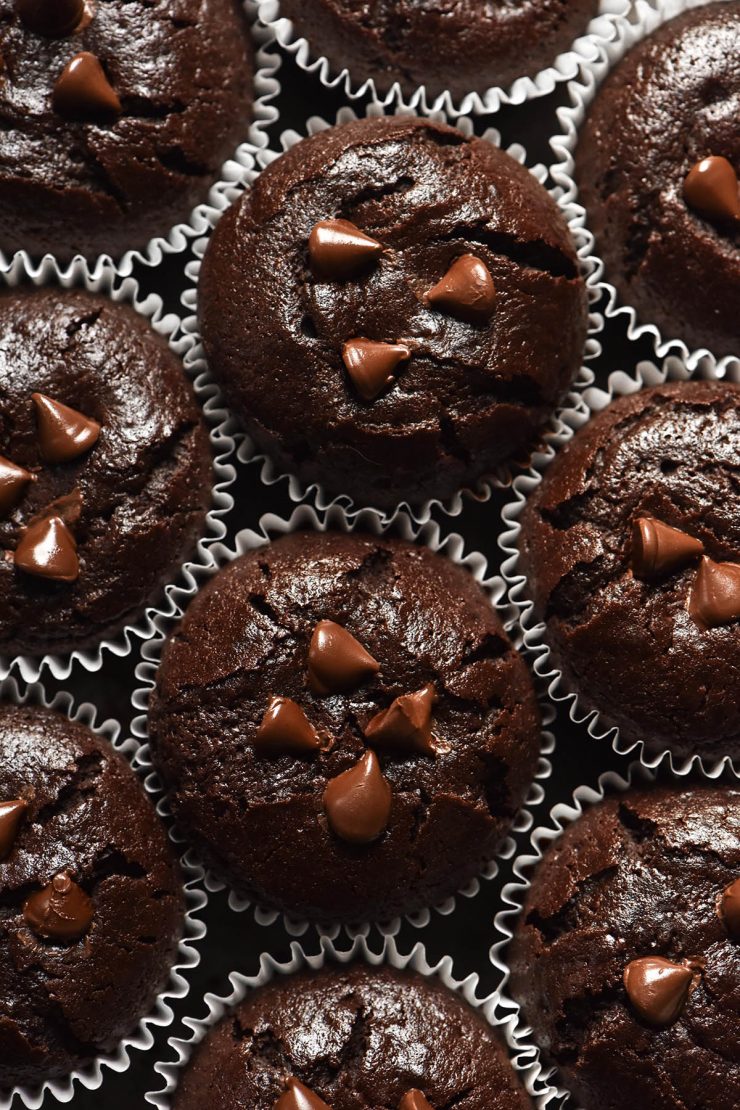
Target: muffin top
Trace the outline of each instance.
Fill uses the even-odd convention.
[[[453,894],[491,857],[521,803],[534,774],[539,745],[538,714],[528,671],[509,641],[485,593],[468,571],[424,548],[393,539],[351,534],[295,533],[228,564],[198,595],[165,648],[148,714],[155,760],[170,791],[177,821],[221,874],[262,904],[319,921],[382,919],[413,911]]]
[[[362,119],[313,135],[271,163],[241,200],[220,221],[209,244],[200,274],[199,314],[209,366],[258,445],[306,483],[319,482],[330,494],[348,494],[358,502],[383,506],[450,496],[526,446],[561,397],[580,365],[586,330],[585,296],[568,230],[553,200],[526,169],[490,143],[427,120],[385,117]]]
[[[600,711],[605,725],[618,725],[627,741],[644,741],[652,751],[669,749],[679,756],[701,755],[709,759],[740,756],[740,705],[734,694],[740,678],[740,495],[736,464],[740,450],[740,388],[736,384],[696,381],[649,388],[617,400],[590,421],[556,457],[522,513],[521,564],[536,619],[545,622],[555,665],[562,670],[567,687],[582,696],[583,707]]]
[[[348,967],[328,966],[320,971],[279,978],[253,993],[208,1034],[185,1069],[174,1098],[174,1110],[194,1110],[207,1103],[243,1110],[297,1110],[307,1106],[337,1110],[373,1110],[380,1106],[413,1110],[459,1106],[469,1110],[529,1110],[531,1103],[511,1067],[505,1051],[487,1022],[459,996],[432,979],[388,968],[354,964]],[[318,1101],[300,1101],[291,1090],[296,1081]]]
[[[252,52],[246,24],[236,0],[154,0],[147,4],[116,0],[0,0],[0,50],[3,78],[0,82],[0,111],[5,127],[0,152],[0,249],[69,257],[75,253],[121,255],[126,249],[143,247],[154,234],[165,235],[176,222],[189,219],[192,207],[204,201],[225,160],[247,136],[252,98]]]
[[[737,125],[737,104],[740,93],[740,2],[734,0],[696,7],[669,22],[635,46],[602,85],[584,123],[576,155],[576,176],[581,200],[605,264],[605,279],[616,285],[623,300],[636,308],[642,323],[656,323],[667,339],[678,337],[693,348],[705,346],[719,356],[738,353],[737,303],[740,298],[740,204],[737,181],[740,164],[740,130]]]
[[[366,0],[361,6],[352,0],[281,0],[280,14],[292,20],[297,34],[308,37],[315,55],[327,56],[335,70],[347,67],[355,83],[372,78],[381,92],[397,81],[408,94],[423,84],[431,97],[449,90],[455,100],[474,90],[483,93],[490,88],[510,85],[516,78],[534,75],[555,62],[556,56],[570,49],[575,39],[586,32],[589,21],[598,13],[598,0],[500,0],[443,0],[432,5],[425,0]]]
[[[62,652],[92,645],[136,616],[190,553],[210,502],[211,458],[207,431],[179,360],[143,317],[127,306],[82,291],[48,288],[0,293],[0,654]]]
[[[546,853],[535,873],[507,956],[512,970],[511,989],[548,1060],[559,1066],[565,1083],[585,1110],[620,1110],[629,1105],[645,1110],[730,1110],[740,1104],[740,1008],[737,1001],[740,976],[740,787],[687,785],[630,791],[587,810]]]
[[[0,1088],[37,1083],[69,1072],[114,1047],[150,1009],[168,977],[182,927],[184,905],[180,875],[164,829],[127,762],[85,726],[44,708],[0,706],[0,971]]]

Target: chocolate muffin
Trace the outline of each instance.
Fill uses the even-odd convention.
[[[630,791],[590,809],[549,848],[535,874],[506,957],[511,967],[510,988],[547,1059],[560,1068],[561,1078],[584,1110],[732,1110],[740,1104],[740,1011],[737,1000],[740,975],[740,787],[690,785]]]
[[[397,81],[408,95],[423,85],[431,97],[449,90],[456,101],[470,92],[511,85],[516,78],[534,75],[555,62],[557,55],[570,50],[575,39],[586,32],[590,20],[598,14],[599,0],[528,0],[513,5],[509,0],[496,0],[482,4],[477,0],[449,0],[431,5],[425,0],[371,0],[360,5],[353,0],[281,0],[280,15],[292,20],[296,34],[308,38],[315,55],[327,56],[334,70],[348,69],[356,84],[372,78],[382,93]]]
[[[200,274],[199,311],[205,349],[212,371],[258,447],[307,484],[320,483],[330,495],[349,494],[355,501],[390,508],[402,500],[418,503],[433,497],[445,499],[527,446],[568,386],[580,366],[586,331],[586,299],[569,233],[555,203],[526,169],[493,145],[427,119],[365,118],[310,136],[269,165],[248,193],[221,218],[208,247]]]
[[[604,279],[615,285],[622,300],[636,309],[642,323],[655,323],[667,339],[680,338],[691,348],[706,347],[719,356],[738,354],[740,346],[736,307],[740,298],[740,205],[737,178],[740,167],[740,130],[737,126],[737,104],[740,93],[740,2],[735,0],[696,7],[670,21],[634,47],[604,81],[588,113],[577,147],[574,166],[579,195],[605,265]]]
[[[207,1034],[183,1073],[173,1101],[173,1110],[195,1110],[206,1103],[243,1110],[293,1110],[330,1107],[334,1110],[375,1110],[376,1106],[416,1110],[457,1106],[470,1110],[531,1110],[531,1101],[512,1070],[505,1051],[489,1024],[459,996],[435,980],[383,966],[375,968],[360,964],[335,966],[278,979],[252,993]]]
[[[0,655],[69,651],[90,646],[118,630],[154,599],[193,549],[210,503],[211,457],[207,431],[180,362],[144,318],[130,308],[82,290],[6,290],[0,294]]]
[[[740,452],[740,387],[736,384],[695,381],[653,387],[617,400],[590,421],[559,454],[528,501],[521,518],[520,567],[528,579],[527,593],[534,601],[534,620],[545,622],[554,665],[562,671],[566,687],[580,695],[583,708],[599,710],[605,726],[619,726],[626,741],[643,741],[651,751],[670,749],[676,756],[740,757],[740,704],[735,696],[740,676],[740,494],[736,463]]]
[[[149,723],[154,759],[171,794],[171,805],[181,827],[219,873],[262,905],[321,921],[384,919],[434,904],[462,887],[494,853],[534,778],[539,746],[538,713],[529,675],[485,595],[469,572],[424,548],[397,540],[363,535],[295,533],[229,563],[199,594],[165,647],[150,705]]]
[[[106,253],[116,257],[131,248],[142,248],[154,235],[166,235],[174,224],[189,219],[193,206],[207,199],[208,190],[239,143],[247,138],[252,102],[252,51],[245,19],[236,0],[157,0],[144,4],[118,0],[0,0],[0,113],[4,126],[0,155],[0,249],[8,254],[23,249],[37,256],[49,251],[60,258]]]
[[[41,707],[0,706],[0,1052],[0,1089],[40,1083],[86,1065],[99,1054],[111,1051],[149,1011],[166,983],[183,926],[184,903],[181,877],[165,832],[130,766],[110,745],[81,724]]]

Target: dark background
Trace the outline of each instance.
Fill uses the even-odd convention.
[[[203,1017],[205,992],[228,993],[228,974],[234,970],[255,974],[262,951],[287,960],[291,940],[279,922],[269,928],[256,924],[250,911],[237,915],[228,908],[226,893],[212,895],[203,914],[209,933],[200,945],[201,965],[189,974],[191,988],[187,997],[174,1005],[176,1017],[170,1029],[157,1031],[155,1047],[148,1053],[133,1052],[131,1067],[121,1076],[105,1070],[103,1087],[90,1093],[77,1085],[72,1103],[74,1110],[89,1110],[93,1107],[120,1110],[145,1107],[144,1093],[164,1085],[152,1067],[157,1060],[175,1057],[166,1044],[168,1035],[190,1035],[179,1023],[183,1016]],[[405,952],[418,941],[424,942],[430,963],[451,954],[457,978],[478,973],[481,992],[488,993],[499,985],[499,976],[488,959],[490,946],[498,938],[492,920],[501,907],[501,889],[511,876],[510,866],[504,866],[496,880],[484,883],[476,899],[459,899],[455,912],[448,918],[433,914],[429,926],[421,930],[405,924],[397,940]],[[607,742],[596,742],[561,711],[552,728],[558,738],[545,800],[534,812],[535,825],[544,823],[553,804],[569,800],[574,789],[582,784],[594,785],[602,772],[612,768],[625,771],[629,761],[614,754]],[[139,659],[138,645],[128,659],[121,661],[107,654],[101,671],[91,676],[78,666],[66,682],[59,684],[46,675],[43,679],[50,693],[60,687],[70,690],[77,701],[93,701],[102,716],[119,718],[126,737],[133,714],[130,699],[136,684],[134,669]],[[475,123],[478,133],[493,125],[501,132],[504,147],[516,141],[526,147],[528,164],[552,162],[548,139],[560,131],[555,110],[568,99],[564,85],[550,96],[482,118]],[[345,99],[321,87],[317,80],[296,67],[291,57],[285,56],[278,76],[283,90],[276,102],[281,116],[270,132],[270,145],[279,149],[278,135],[289,126],[303,134],[310,114],[332,120]],[[232,491],[236,505],[226,520],[229,532],[227,542],[243,527],[256,528],[261,515],[269,511],[286,517],[292,510],[285,480],[267,489],[259,481],[259,464],[241,465]],[[435,514],[443,531],[462,533],[468,550],[479,550],[487,556],[491,574],[499,569],[500,510],[507,497],[496,494],[484,505],[467,500],[462,514],[455,518]],[[630,342],[623,321],[607,321],[601,337],[602,355],[590,364],[602,386],[614,369],[632,372],[640,359],[655,358],[649,341]],[[157,292],[168,310],[182,313],[179,296],[186,284],[184,269],[190,253],[171,256],[155,269],[139,266],[134,272],[143,293]],[[299,940],[310,952],[318,949],[318,937],[312,929]],[[517,852],[525,850],[529,835],[518,837]],[[379,934],[372,933],[371,947],[380,948]],[[362,100],[354,108],[362,114]]]

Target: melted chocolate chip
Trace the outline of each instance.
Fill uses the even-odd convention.
[[[731,939],[740,942],[740,879],[738,879],[725,888],[719,900],[718,909],[720,917]]]
[[[650,956],[631,961],[624,970],[624,984],[632,1007],[643,1021],[654,1026],[668,1026],[676,1021],[684,1009],[693,980],[693,969],[685,962],[678,964],[661,957]]]
[[[286,697],[274,697],[270,702],[254,739],[254,749],[258,754],[266,756],[283,754],[302,755],[315,753],[321,745],[319,736],[302,709],[295,701]]]
[[[690,616],[702,627],[709,629],[728,624],[740,619],[740,564],[732,563],[717,563],[705,556],[702,560],[690,592],[688,606]]]
[[[364,233],[351,222],[343,219],[320,221],[314,226],[309,237],[309,252],[312,268],[321,276],[331,280],[340,280],[352,278],[363,272],[371,261],[379,256],[382,251],[382,245]]]
[[[28,803],[22,798],[0,802],[0,862],[7,858],[15,842],[21,822],[28,807]]]
[[[689,206],[701,215],[710,220],[729,221],[740,219],[740,195],[737,175],[733,166],[726,158],[719,156],[709,156],[694,165],[685,179],[683,187],[684,198]]]
[[[363,399],[368,401],[376,399],[394,380],[394,372],[401,363],[409,359],[411,352],[409,347],[401,343],[386,343],[357,338],[346,342],[343,347],[342,357],[348,373],[357,391]]]
[[[67,64],[55,83],[53,91],[53,107],[56,112],[66,117],[97,120],[121,114],[121,105],[119,97],[111,85],[99,60],[94,54],[87,52],[80,52]]]
[[[295,1077],[291,1077],[287,1081],[285,1091],[274,1104],[273,1110],[331,1110],[328,1104],[310,1090]]]
[[[37,935],[46,939],[64,941],[73,941],[78,939],[88,931],[94,915],[94,909],[92,901],[84,891],[73,881],[67,872],[63,871],[55,876],[50,884],[30,896],[23,905],[23,914],[26,922]]]
[[[35,518],[26,528],[21,535],[13,556],[15,566],[29,574],[57,581],[70,582],[76,581],[79,576],[79,564],[76,541],[62,517],[57,515]]]
[[[35,479],[35,475],[0,455],[0,514],[6,514],[19,500],[28,484]]]
[[[15,7],[21,20],[26,27],[35,33],[50,38],[63,38],[73,33],[83,21],[85,16],[84,0],[15,0]]]
[[[383,775],[376,755],[368,750],[355,766],[328,782],[323,795],[323,802],[330,825],[336,835],[345,841],[356,844],[367,844],[377,839],[387,828],[391,810],[392,796],[390,784]]]
[[[333,621],[323,620],[315,626],[309,646],[308,659],[309,684],[315,693],[322,695],[349,691],[357,687],[366,679],[379,672],[380,666],[351,633]]]
[[[496,293],[492,277],[485,262],[473,255],[467,254],[455,260],[441,280],[427,292],[426,299],[429,304],[441,311],[470,323],[484,323],[491,318],[495,310],[496,300]]]
[[[701,541],[676,528],[667,525],[652,517],[639,517],[634,520],[631,553],[632,569],[638,578],[649,580],[677,569],[701,555],[705,549]]]
[[[37,426],[40,451],[45,460],[52,463],[61,463],[71,461],[92,448],[99,438],[101,427],[99,423],[62,403],[39,393],[33,393],[32,399],[36,408]]]
[[[427,755],[435,755],[439,749],[432,734],[431,725],[432,706],[437,699],[433,685],[430,684],[418,691],[397,697],[388,708],[375,715],[368,723],[364,730],[367,740],[376,747]]]
[[[412,1089],[404,1094],[399,1104],[398,1110],[433,1110],[432,1106],[423,1093],[417,1089]]]

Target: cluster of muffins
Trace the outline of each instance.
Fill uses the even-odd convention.
[[[287,143],[221,215],[199,249],[195,348],[250,446],[315,497],[374,507],[374,514],[301,510],[281,528],[242,534],[188,585],[185,611],[158,612],[143,737],[177,835],[196,854],[178,863],[166,827],[129,763],[102,730],[8,683],[0,720],[0,1106],[72,1096],[72,1078],[116,1056],[167,996],[188,938],[186,874],[193,857],[239,900],[320,931],[385,930],[450,906],[497,858],[529,799],[541,758],[541,716],[531,672],[479,575],[411,521],[496,477],[541,464],[544,431],[579,376],[588,330],[586,280],[562,205],[528,168],[466,123],[375,111]],[[289,975],[266,970],[199,1023],[159,1105],[277,1110],[523,1110],[546,1098],[546,1067],[583,1110],[730,1110],[740,1104],[740,481],[740,383],[676,377],[627,392],[588,420],[522,490],[515,567],[528,637],[581,707],[653,765],[670,756],[692,775],[604,786],[599,799],[560,828],[537,833],[504,958],[520,1031],[503,1039],[498,995],[483,1012],[445,976],[412,969],[388,941],[380,961],[356,945],[352,959],[294,956]],[[0,662],[5,673],[53,670],[142,625],[207,534],[215,465],[206,419],[176,351],[144,315],[88,274],[88,282],[8,282],[0,294]],[[249,24],[234,0],[0,0],[0,112],[0,251],[32,276],[31,259],[120,258],[189,219],[254,121],[254,61]],[[740,2],[725,0],[688,8],[638,39],[596,90],[578,132],[574,178],[609,281],[656,328],[711,352],[711,364],[739,354]],[[308,41],[311,54],[373,90],[461,98],[536,77],[571,48],[605,6],[594,0],[508,2],[284,0],[269,11]]]

